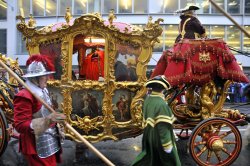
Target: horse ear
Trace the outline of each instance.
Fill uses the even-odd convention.
[[[18,57],[17,56],[16,61],[18,61]]]

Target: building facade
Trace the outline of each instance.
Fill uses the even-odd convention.
[[[33,15],[37,23],[37,27],[43,27],[43,26],[58,22],[64,22],[64,15],[68,6],[71,10],[73,17],[78,17],[83,14],[88,13],[99,12],[107,21],[109,10],[113,8],[117,17],[115,21],[122,22],[143,26],[147,23],[149,15],[153,17],[153,21],[159,18],[163,18],[164,20],[162,26],[164,30],[162,36],[160,36],[160,42],[155,45],[152,58],[149,64],[152,68],[154,66],[164,50],[169,49],[173,44],[178,33],[179,16],[174,12],[177,10],[183,8],[187,5],[196,4],[201,8],[197,12],[197,16],[201,22],[206,27],[208,38],[223,38],[228,45],[238,50],[250,52],[250,39],[246,36],[227,18],[214,7],[212,5],[208,0],[151,0],[0,0],[0,52],[4,53],[13,58],[19,57],[20,66],[24,65],[28,55],[26,48],[25,43],[22,39],[22,35],[16,28],[16,15],[21,15],[28,19],[29,19],[29,13]],[[250,0],[214,0],[217,4],[227,12],[240,25],[245,28],[248,33],[250,33]],[[235,52],[238,61],[241,62],[245,72],[250,74],[250,57]]]

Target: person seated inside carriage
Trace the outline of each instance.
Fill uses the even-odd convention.
[[[177,43],[182,39],[194,39],[199,38],[206,37],[206,31],[198,19],[195,15],[195,11],[200,9],[199,8],[198,6],[191,5],[193,6],[188,6],[183,9],[177,10],[176,13],[181,13],[180,18],[181,20],[179,24],[179,34],[174,42]]]

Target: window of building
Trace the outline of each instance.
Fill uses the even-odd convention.
[[[245,0],[245,12],[246,14],[250,14],[250,0]]]
[[[119,13],[132,13],[132,0],[119,0]]]
[[[202,25],[205,29],[205,31],[208,38],[210,35],[210,26],[206,25]]]
[[[164,12],[167,13],[171,13],[175,12],[178,8],[178,1],[169,0],[165,0],[164,2],[163,9],[164,7]]]
[[[87,0],[75,0],[74,3],[74,13],[75,15],[79,15],[83,14],[87,12]]]
[[[59,15],[65,15],[67,7],[68,9],[69,7],[71,12],[72,6],[72,0],[60,0],[60,2],[59,6],[60,10],[58,11],[60,11]]]
[[[154,1],[156,0],[149,0],[149,13],[163,13],[164,0],[160,0]]]
[[[225,37],[225,28],[226,27],[222,26],[214,25],[216,26],[211,26],[210,37],[211,38],[222,38],[224,41]]]
[[[148,13],[148,5],[147,0],[135,0],[134,3],[134,13]]]
[[[104,3],[103,7],[104,5],[103,13],[110,13],[108,12],[112,9],[114,9],[114,10],[116,14],[117,8],[117,1],[115,0],[105,0]]]
[[[200,0],[196,0],[196,5],[197,5],[201,8],[197,11],[195,12],[198,14],[205,14],[209,13],[210,2],[208,1]]]
[[[98,12],[100,13],[101,11],[101,0],[88,0],[88,11],[89,13]]]
[[[187,6],[191,5],[195,5],[195,3],[196,5],[195,0],[181,0],[180,7],[182,9],[186,7]]]
[[[33,0],[32,2],[33,16],[44,16],[45,2],[45,0]]]
[[[2,1],[0,1],[0,20],[6,20],[7,18],[7,3]]]
[[[17,54],[28,54],[28,52],[26,48],[26,41],[23,40],[23,36],[21,32],[17,31]]]
[[[46,0],[46,16],[56,16],[57,14],[57,0]]]
[[[165,28],[164,35],[165,41],[164,39],[165,49],[169,49],[169,48],[173,47],[174,44],[177,36],[178,36],[179,32],[178,29],[178,25],[166,25]]]
[[[18,14],[24,17],[28,17],[30,13],[30,5],[31,7],[30,2],[29,0],[19,0],[18,3],[18,8],[19,10],[17,12]]]
[[[214,0],[214,1],[217,5],[223,9],[225,9],[224,4],[224,0]],[[212,5],[211,12],[217,14],[221,14],[221,12],[216,9],[212,4],[211,7]]]
[[[228,13],[236,14],[240,14],[240,8],[241,4],[240,6],[240,0],[228,0],[227,7]]]
[[[240,49],[240,42],[241,42],[240,38],[241,40],[240,35],[241,33],[237,27],[233,26],[229,26],[225,28],[227,28],[227,41],[226,41],[228,45],[237,49]]]
[[[250,52],[250,38],[245,35],[244,34],[243,47],[244,52],[245,51]],[[250,26],[246,26],[244,27],[246,31],[250,34]]]
[[[7,52],[7,30],[5,29],[0,29],[0,53],[2,53],[6,54]]]

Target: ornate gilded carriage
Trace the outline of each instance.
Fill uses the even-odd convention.
[[[34,21],[32,17],[27,24],[22,19],[17,25],[18,30],[21,31],[26,39],[27,49],[30,55],[37,54],[41,54],[48,55],[55,65],[56,69],[56,73],[53,80],[49,82],[50,93],[55,109],[61,109],[67,116],[67,121],[80,133],[91,142],[97,142],[102,140],[111,139],[116,140],[137,135],[141,133],[141,124],[142,120],[141,113],[141,103],[146,91],[145,86],[147,65],[151,57],[153,45],[158,40],[157,37],[162,33],[162,29],[159,24],[161,18],[144,29],[131,25],[117,22],[113,22],[115,15],[109,15],[109,21],[104,21],[100,15],[96,14],[87,14],[75,19],[71,18],[69,14],[65,16],[66,22],[54,24],[38,29],[34,28]],[[80,141],[72,134],[68,131],[66,135],[76,141]]]
[[[66,22],[52,24],[39,29],[35,28],[35,21],[32,16],[27,23],[21,16],[16,17],[21,21],[17,24],[18,30],[22,33],[26,41],[26,45],[30,55],[41,54],[48,56],[55,65],[56,72],[49,82],[49,89],[54,109],[63,111],[67,116],[67,122],[73,127],[84,137],[92,142],[98,142],[104,140],[118,140],[139,135],[142,130],[142,103],[147,90],[144,85],[147,79],[146,74],[147,66],[151,56],[154,43],[158,41],[158,37],[163,32],[159,24],[163,20],[159,19],[153,23],[151,17],[145,28],[113,21],[115,17],[111,11],[108,21],[103,20],[99,14],[86,14],[74,20],[68,11],[65,16]],[[246,117],[237,110],[222,109],[227,95],[227,90],[232,82],[247,82],[248,80],[238,66],[232,54],[222,39],[203,39],[201,40],[184,40],[177,44],[170,50],[164,52],[155,69],[153,75],[165,74],[173,87],[173,93],[168,95],[169,103],[178,120],[174,125],[174,129],[180,129],[179,137],[183,139],[189,138],[189,152],[199,165],[229,165],[236,159],[240,152],[242,143],[240,133],[236,126],[246,124]],[[12,87],[2,81],[1,90],[7,98],[1,98],[3,112],[0,110],[0,125],[1,129],[0,154],[5,150],[11,132],[6,133],[4,129],[10,129],[6,120],[12,121],[13,112],[11,107],[12,98],[6,90]],[[66,136],[74,141],[81,142],[71,131],[66,131]],[[175,99],[185,92],[187,102],[184,104]],[[22,74],[16,61],[12,61],[12,69]],[[191,136],[187,131],[192,130]],[[7,60],[1,57],[2,62]],[[229,130],[224,133],[224,129]]]

